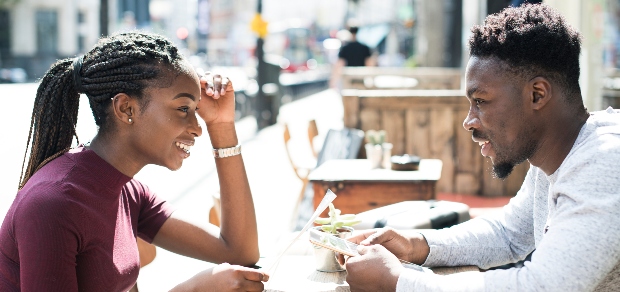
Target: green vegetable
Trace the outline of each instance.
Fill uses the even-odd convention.
[[[331,202],[329,205],[329,213],[328,211],[329,218],[323,218],[319,217],[314,221],[316,224],[320,224],[323,231],[328,232],[334,234],[338,234],[338,229],[344,226],[352,226],[361,223],[361,220],[357,219],[355,214],[344,214],[340,216],[341,212],[338,208],[337,210]]]

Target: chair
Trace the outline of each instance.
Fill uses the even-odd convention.
[[[315,165],[311,164],[303,165],[299,164],[294,160],[289,147],[289,143],[291,139],[290,129],[286,123],[284,126],[284,131],[283,135],[287,156],[294,170],[296,175],[302,182],[302,186],[301,191],[296,204],[296,208],[298,207],[302,200],[304,196],[304,192],[308,183],[308,176],[311,171]],[[314,145],[314,138],[318,135],[318,131],[315,120],[311,120],[308,124],[308,137],[309,143],[314,159],[316,159],[317,155]]]
[[[209,212],[209,222],[214,225],[219,226],[220,226],[221,222],[220,223],[221,213],[221,207],[220,192],[218,191],[212,194],[213,204]]]

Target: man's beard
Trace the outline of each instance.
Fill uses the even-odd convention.
[[[497,147],[497,145],[488,137],[481,135],[479,131],[478,133],[475,129],[472,134],[473,137],[486,140],[490,143],[495,151],[496,155],[495,163],[494,161],[492,171],[493,176],[502,180],[508,177],[512,172],[516,166],[530,158],[534,153],[536,149],[536,145],[532,140],[528,141],[515,157],[509,157],[506,153],[514,153],[519,149],[506,149],[503,151]]]
[[[535,143],[532,141],[528,141],[524,146],[524,148],[515,157],[511,158],[505,156],[500,154],[496,148],[497,159],[497,163],[493,163],[493,176],[500,179],[504,179],[510,175],[516,166],[530,158],[534,154],[536,147]],[[515,152],[512,149],[506,152]]]

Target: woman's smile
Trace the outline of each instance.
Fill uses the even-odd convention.
[[[193,142],[176,142],[177,149],[180,151],[183,159],[188,158],[190,155],[190,150],[193,145]]]

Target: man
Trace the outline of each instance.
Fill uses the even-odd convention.
[[[357,37],[358,27],[353,26],[348,29],[351,34],[351,40],[345,45],[341,48],[338,55],[339,59],[338,62],[340,66],[358,67],[363,66],[372,66],[371,50],[368,46],[357,41]]]
[[[337,87],[340,80],[342,69],[344,67],[352,67],[375,66],[375,59],[372,54],[370,49],[368,46],[357,41],[358,26],[352,26],[348,29],[351,34],[351,39],[346,45],[342,46],[338,54],[338,59],[333,69],[330,87],[334,88]]]
[[[448,229],[424,231],[424,235],[416,232],[401,232],[391,229],[368,230],[349,240],[360,243],[360,256],[347,259],[347,281],[353,291],[589,291],[618,290],[620,282],[620,114],[611,109],[591,114],[584,107],[578,82],[579,72],[580,35],[556,12],[546,5],[526,5],[516,8],[509,8],[497,14],[488,16],[484,25],[472,28],[473,34],[469,41],[471,55],[466,72],[466,93],[471,106],[462,126],[471,132],[473,140],[481,145],[481,154],[492,159],[494,174],[501,179],[507,177],[515,165],[527,160],[531,167],[520,190],[500,214],[494,217],[477,218]],[[472,265],[485,269],[523,260],[531,252],[531,259],[520,268],[489,270],[483,273],[471,272],[442,276],[407,268],[400,263],[399,259],[430,267]]]

